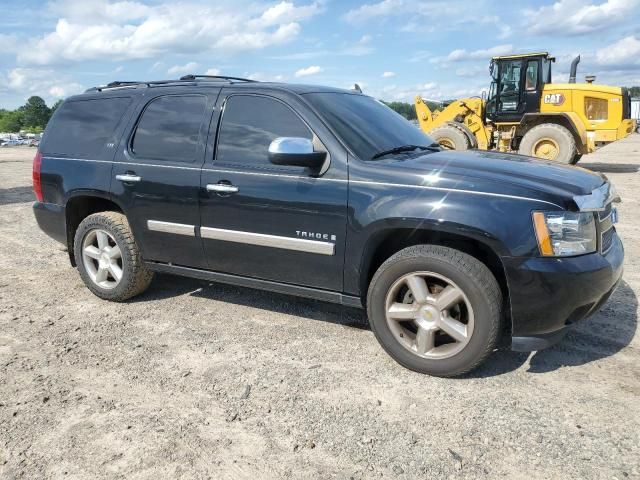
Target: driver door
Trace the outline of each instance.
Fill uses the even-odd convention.
[[[320,131],[316,132],[309,126],[318,124],[313,114],[294,98],[249,94],[246,89],[224,88],[219,100],[221,114],[215,156],[211,155],[202,170],[200,190],[201,236],[209,269],[218,272],[337,291],[342,291],[347,209],[347,185],[346,164],[338,160],[347,155],[335,150],[335,143],[324,139]],[[328,155],[330,163],[327,171],[313,172],[303,167],[274,165],[268,159],[268,147],[276,137],[304,137],[326,145],[333,145]]]

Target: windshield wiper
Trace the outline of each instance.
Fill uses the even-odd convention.
[[[373,155],[370,160],[372,160],[388,155],[393,154],[413,151],[419,149],[423,150],[440,151],[440,146],[437,144],[432,144],[428,146],[418,145],[403,145],[379,152]]]

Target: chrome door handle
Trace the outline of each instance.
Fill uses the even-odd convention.
[[[238,187],[234,186],[235,185],[223,184],[207,184],[206,188],[208,192],[227,193],[235,193],[239,191]]]
[[[128,174],[117,174],[115,178],[120,181],[128,183],[133,182],[139,182],[141,181],[141,177],[136,175]]]

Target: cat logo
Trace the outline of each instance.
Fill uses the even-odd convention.
[[[565,99],[564,95],[560,93],[556,93],[552,94],[546,94],[544,97],[544,103],[547,104],[551,104],[557,106],[561,105],[564,103]]]

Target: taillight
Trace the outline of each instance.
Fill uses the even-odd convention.
[[[42,155],[38,150],[33,160],[32,178],[33,182],[33,188],[37,201],[41,202],[43,201],[43,197],[41,181],[41,171]]]

